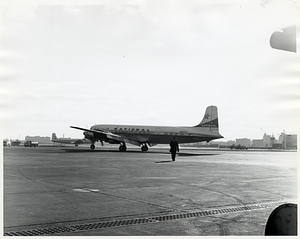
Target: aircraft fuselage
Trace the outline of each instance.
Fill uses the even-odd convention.
[[[209,141],[214,139],[223,138],[218,132],[214,132],[210,131],[205,134],[201,128],[191,127],[182,127],[160,126],[149,126],[127,125],[95,125],[90,128],[96,131],[103,131],[110,132],[113,134],[119,135],[125,138],[129,138],[136,141],[152,144],[169,144],[171,140],[175,137],[178,143],[188,143],[204,141]],[[106,137],[103,137],[104,142]]]

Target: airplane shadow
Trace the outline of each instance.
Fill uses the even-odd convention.
[[[216,153],[209,153],[205,154],[201,153],[203,154],[199,153],[179,153],[176,155],[181,156],[210,156],[219,155]]]
[[[62,149],[61,150],[67,153],[104,153],[102,152],[109,153],[118,153],[123,154],[130,153],[147,154],[170,154],[169,152],[153,151],[144,152],[140,151],[130,150],[126,149],[128,150],[125,152],[121,152],[117,149],[96,149],[92,150],[88,148],[86,149],[64,149],[66,148]]]
[[[189,153],[178,153],[177,156],[210,156],[219,155],[217,154],[205,154]],[[172,161],[173,160],[168,160],[166,161],[158,161],[154,163],[171,163]],[[167,154],[171,154],[169,153],[164,153]]]
[[[105,152],[108,153],[106,152],[115,153],[123,153],[125,152],[120,152],[120,151],[116,149],[117,150],[111,149],[112,150],[108,149],[104,149],[106,150],[100,149],[93,149],[95,150],[87,149],[60,149],[63,151],[67,153],[101,153]],[[138,153],[142,153],[144,152],[140,152],[127,150],[126,152],[135,153],[133,152]]]
[[[119,150],[115,149],[96,149],[92,150],[88,148],[84,149],[73,149],[67,148],[69,149],[64,148],[60,150],[64,151],[66,153],[104,153],[102,152],[109,153],[117,153],[124,154],[128,153],[147,154],[164,154],[169,155],[171,154],[167,151],[150,151],[144,152],[136,150],[128,150],[125,152],[120,152]],[[216,153],[193,153],[181,152],[177,154],[177,156],[182,157],[201,156],[210,156],[219,155]],[[171,161],[161,161],[164,162],[173,162]]]

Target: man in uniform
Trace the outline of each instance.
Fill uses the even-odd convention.
[[[175,136],[172,141],[170,143],[170,150],[172,158],[172,161],[175,161],[176,153],[176,152],[180,152],[179,151],[178,141],[177,143]]]

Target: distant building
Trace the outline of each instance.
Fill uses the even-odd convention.
[[[260,148],[265,147],[265,145],[263,139],[253,139],[252,142],[252,147],[256,148]]]
[[[270,147],[271,145],[271,136],[266,134],[266,132],[263,136],[263,141],[264,147]]]
[[[284,147],[285,146],[284,150],[285,149],[297,149],[297,135],[293,134],[286,134],[285,143]]]
[[[276,141],[275,137],[272,135],[270,139],[271,140],[270,143],[270,147],[273,147],[275,145]]]
[[[281,133],[281,135],[279,137],[278,143],[283,144],[283,143],[285,140],[285,133]]]
[[[239,145],[247,147],[250,147],[251,145],[251,140],[247,138],[242,138],[240,139],[236,139],[236,144]]]
[[[297,135],[295,134],[286,134],[284,131],[279,137],[279,138],[278,142],[282,144],[282,148],[285,149],[290,150],[295,149],[293,150],[297,149]]]
[[[11,140],[11,146],[19,146],[21,142],[21,140],[20,142],[17,138],[17,140]]]
[[[273,146],[276,142],[274,135],[270,136],[272,135],[267,135],[266,132],[263,136],[263,141],[264,147],[270,148],[273,147]]]
[[[32,136],[26,136],[25,139],[25,141],[29,141],[38,142],[40,144],[52,144],[52,140],[51,142],[50,137],[33,136]]]

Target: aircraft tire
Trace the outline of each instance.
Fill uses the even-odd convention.
[[[92,151],[93,150],[95,149],[95,145],[93,144],[92,143],[90,147]]]
[[[119,148],[120,153],[121,152],[125,152],[127,149],[127,147],[123,145],[120,145]]]

